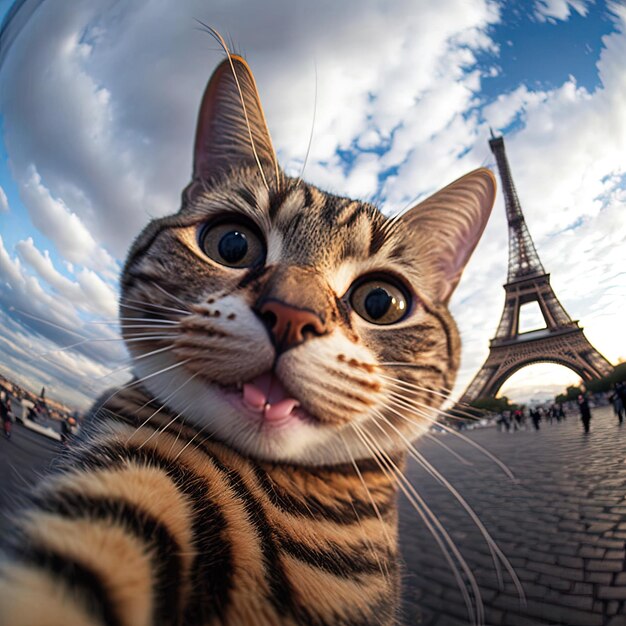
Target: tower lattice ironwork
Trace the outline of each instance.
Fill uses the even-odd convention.
[[[590,380],[610,373],[614,369],[610,363],[587,339],[577,321],[572,320],[556,296],[550,284],[550,276],[543,267],[527,226],[513,181],[505,150],[503,137],[492,136],[489,145],[496,159],[504,194],[509,234],[509,257],[507,281],[504,287],[506,294],[503,312],[495,335],[490,342],[490,351],[486,360],[462,396],[461,402],[468,403],[483,397],[494,397],[501,386],[514,372],[529,364],[541,362],[552,362],[568,367],[580,375],[583,380]],[[520,332],[520,307],[531,302],[537,303],[545,322],[545,328],[528,332]]]

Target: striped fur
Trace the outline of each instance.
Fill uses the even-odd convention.
[[[399,592],[396,493],[406,445],[428,427],[459,367],[459,336],[446,304],[486,223],[494,196],[493,175],[481,169],[450,185],[404,215],[389,220],[370,204],[332,195],[279,172],[252,75],[242,58],[229,57],[209,83],[200,112],[193,176],[178,214],[151,222],[132,246],[122,275],[121,328],[133,361],[135,380],[105,396],[95,405],[80,442],[30,496],[0,557],[0,626],[118,626],[395,625]],[[266,249],[263,263],[238,270],[210,259],[198,241],[203,227],[225,217],[254,225]],[[367,322],[353,309],[350,291],[363,277],[384,275],[402,281],[413,303],[404,319],[385,327]],[[237,403],[242,385],[270,371],[299,406],[288,428],[271,427]],[[282,350],[266,329],[261,303],[274,301],[314,317],[316,324],[301,342]]]
[[[151,402],[138,388],[121,392],[100,410],[108,419],[68,461],[62,472],[45,482],[32,497],[32,509],[20,522],[20,536],[8,552],[13,561],[0,578],[0,624],[60,624],[76,614],[75,624],[163,625],[176,624],[393,624],[397,589],[395,487],[373,463],[361,462],[360,471],[369,486],[369,495],[355,478],[352,465],[312,468],[254,462],[180,424],[166,425],[172,418],[165,410],[140,430],[135,425]],[[33,592],[56,600],[58,613],[48,604],[29,601]],[[376,516],[370,498],[376,503],[381,519]]]

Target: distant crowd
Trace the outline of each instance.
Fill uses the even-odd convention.
[[[567,418],[567,414],[562,403],[556,403],[549,406],[523,407],[512,410],[504,410],[499,416],[497,420],[498,427],[503,431],[520,430],[524,430],[532,425],[535,430],[539,430],[541,422],[545,420],[551,423],[555,420],[559,422]]]
[[[553,421],[560,422],[566,419],[569,412],[577,409],[582,423],[584,432],[589,434],[592,415],[592,407],[590,395],[583,385],[574,403],[568,403],[567,411],[563,403],[555,403],[546,406],[522,407],[512,410],[503,410],[497,418],[498,429],[509,432],[531,428],[539,432],[541,423],[545,421],[551,424]],[[623,425],[626,409],[626,382],[616,382],[607,399],[612,406],[619,425]]]

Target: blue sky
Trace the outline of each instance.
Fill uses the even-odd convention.
[[[21,30],[4,54],[0,74],[0,183],[9,204],[0,214],[0,312],[4,326],[0,370],[35,388],[44,383],[70,402],[85,405],[102,385],[93,382],[126,358],[109,327],[89,322],[114,318],[118,272],[128,245],[150,217],[175,211],[180,188],[188,181],[196,110],[204,84],[220,57],[193,20],[197,17],[218,27],[244,51],[255,72],[281,163],[289,172],[300,170],[310,133],[317,73],[316,125],[304,178],[334,192],[377,200],[384,210],[395,211],[479,165],[494,165],[487,144],[489,126],[505,133],[511,166],[531,232],[559,296],[572,316],[581,320],[590,339],[613,361],[626,355],[616,311],[624,305],[625,280],[615,268],[624,260],[618,251],[626,237],[623,216],[626,139],[622,128],[626,74],[622,69],[625,13],[622,5],[584,0],[545,0],[537,2],[400,1],[384,11],[374,2],[361,3],[356,17],[351,4],[269,2],[261,13],[251,1],[232,8],[200,2],[120,5],[107,0],[58,4],[33,0],[20,6]],[[462,390],[484,358],[502,308],[502,285],[506,275],[506,227],[500,198],[488,229],[452,304],[466,346],[457,390]],[[553,391],[577,378],[570,372],[537,365],[509,382],[508,391],[520,398]],[[96,341],[61,352],[73,336],[59,329],[63,325]],[[45,352],[46,359],[24,359]],[[0,17],[10,7],[0,3]]]

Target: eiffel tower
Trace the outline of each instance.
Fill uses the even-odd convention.
[[[585,381],[607,375],[614,369],[610,363],[587,339],[577,321],[572,320],[556,296],[550,284],[550,276],[543,267],[527,227],[513,182],[506,155],[503,137],[495,137],[493,133],[489,143],[491,150],[495,156],[503,188],[509,233],[509,257],[507,281],[504,287],[506,294],[503,312],[495,335],[490,342],[490,353],[459,401],[467,404],[480,398],[494,397],[501,386],[513,373],[527,365],[540,362],[550,362],[566,366],[577,373]],[[519,324],[520,308],[531,301],[537,303],[545,322],[545,328],[528,332],[520,332]]]

